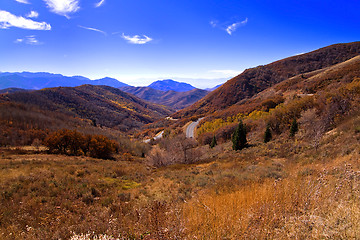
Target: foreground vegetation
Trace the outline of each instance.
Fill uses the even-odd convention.
[[[301,129],[294,139],[278,138],[265,144],[255,136],[248,135],[249,147],[239,151],[233,151],[231,142],[219,144],[212,148],[201,146],[195,149],[201,153],[193,163],[175,163],[156,168],[151,162],[151,157],[141,158],[125,154],[115,154],[113,160],[103,160],[82,156],[50,155],[35,149],[5,148],[1,149],[0,174],[1,178],[0,193],[0,239],[262,239],[266,238],[275,239],[358,239],[360,232],[360,209],[359,188],[360,180],[359,135],[360,117],[342,123],[339,127],[324,135],[317,149],[301,139]]]

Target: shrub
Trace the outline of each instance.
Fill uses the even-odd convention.
[[[292,137],[296,136],[295,135],[298,131],[298,124],[296,118],[294,118],[290,128],[290,136]]]
[[[114,141],[104,136],[100,135],[84,135],[77,131],[65,129],[54,132],[47,137],[44,141],[44,145],[48,147],[50,153],[56,153],[70,155],[88,155],[95,158],[110,159],[114,152],[118,152],[119,148],[118,144]]]
[[[49,135],[44,141],[44,145],[48,147],[50,152],[71,155],[79,155],[83,154],[82,149],[83,144],[84,146],[85,139],[83,135],[75,130],[72,130],[64,129],[55,132]]]
[[[118,148],[116,142],[113,141],[104,136],[98,135],[96,135],[91,137],[89,144],[89,156],[96,158],[105,159],[109,159],[112,157],[112,153],[116,152]]]

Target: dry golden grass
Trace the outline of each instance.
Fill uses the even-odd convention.
[[[249,184],[232,193],[225,194],[207,193],[193,199],[184,205],[183,215],[186,220],[186,227],[189,239],[302,239],[358,239],[360,235],[360,201],[359,196],[360,172],[353,170],[349,163],[352,159],[343,159],[339,166],[327,168],[321,171],[317,170],[310,171],[309,168],[302,168],[297,175],[281,180],[269,180],[259,183]]]
[[[360,118],[353,118],[323,136],[317,149],[307,142],[301,131],[293,140],[286,140],[286,136],[280,136],[275,140],[265,144],[260,142],[257,135],[249,135],[250,147],[238,152],[232,151],[230,142],[219,145],[212,149],[207,146],[200,147],[203,154],[198,162],[193,164],[176,164],[160,168],[155,168],[146,165],[146,159],[117,155],[114,160],[102,160],[81,156],[69,156],[38,154],[31,148],[0,150],[0,239],[185,239],[358,239],[360,235],[360,159],[359,136],[356,129],[360,124]]]

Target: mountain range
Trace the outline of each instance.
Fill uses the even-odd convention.
[[[116,88],[124,87],[129,85],[125,83],[121,82],[116,79],[108,77],[103,78],[95,80],[90,79],[82,76],[65,76],[60,74],[56,74],[44,72],[39,72],[35,73],[29,72],[0,72],[0,89],[15,88],[25,89],[38,90],[45,88],[58,87],[74,87],[87,84],[96,85],[104,85]],[[151,83],[148,87],[156,90],[167,91],[184,92],[189,91],[196,88],[188,83],[175,81],[170,79],[160,80]],[[211,91],[217,88],[219,86],[205,90]]]
[[[120,87],[129,86],[113,78],[108,78],[108,77],[96,80],[91,80],[85,77],[79,76],[68,77],[60,74],[44,73],[46,72],[32,73],[28,72],[14,73],[4,72],[6,73],[0,73],[0,89],[13,88],[17,88],[37,90],[45,88],[58,87],[74,87],[86,84],[97,85],[105,85],[118,88]]]
[[[166,106],[173,111],[179,110],[189,106],[208,94],[209,91],[198,89],[189,84],[168,79],[154,82],[147,87],[136,87],[130,86],[115,79],[107,77],[96,80],[91,80],[85,77],[77,76],[68,77],[60,74],[54,74],[42,72],[36,73],[27,72],[15,73],[9,73],[0,73],[0,93],[8,93],[29,90],[37,90],[46,88],[61,87],[74,87],[88,84],[89,85],[99,85],[108,86],[121,89],[123,91],[133,94],[142,99],[150,102]]]

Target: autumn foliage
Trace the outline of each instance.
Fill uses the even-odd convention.
[[[87,155],[91,157],[105,159],[111,158],[112,154],[118,151],[119,147],[116,142],[104,136],[100,135],[85,135],[75,130],[64,129],[51,133],[44,141],[44,145],[49,148],[49,152],[54,153],[70,155]]]

